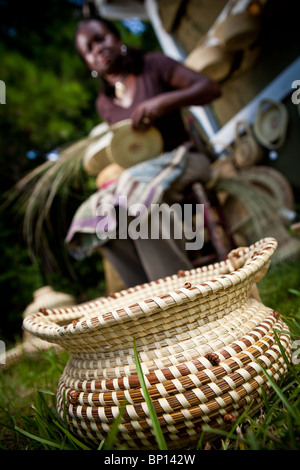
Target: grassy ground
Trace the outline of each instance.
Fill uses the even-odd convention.
[[[58,381],[68,357],[66,353],[58,355],[52,350],[48,350],[35,359],[24,357],[17,363],[0,373],[0,448],[4,450],[76,449],[86,449],[91,447],[78,440],[69,434],[67,426],[57,415],[55,409],[55,393]],[[237,421],[229,433],[219,433],[215,442],[208,444],[202,439],[205,435],[199,436],[198,449],[214,449],[218,450],[245,449],[291,450],[300,448],[300,367],[296,350],[294,350],[294,363],[289,366],[287,375],[278,386],[274,385],[274,393],[257,415],[251,418],[246,415]],[[300,274],[299,261],[270,268],[267,275],[258,285],[260,294],[264,303],[278,311],[290,326],[294,340],[300,339]],[[113,433],[109,442],[101,443],[102,448],[113,448]]]

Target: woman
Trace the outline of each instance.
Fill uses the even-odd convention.
[[[152,160],[146,163],[148,168],[162,162],[164,168],[170,168],[169,180],[154,179],[164,188],[162,199],[172,203],[186,186],[196,179],[204,182],[209,179],[209,162],[203,154],[195,153],[185,150],[179,158],[175,151],[190,140],[182,120],[180,109],[192,105],[206,105],[220,95],[219,86],[208,78],[193,71],[159,52],[144,53],[126,47],[114,25],[101,18],[89,18],[81,21],[78,26],[75,37],[76,48],[90,70],[101,78],[103,85],[96,102],[98,113],[109,125],[130,118],[134,130],[142,132],[155,125],[163,137],[165,158]],[[145,239],[119,238],[102,241],[97,236],[95,225],[91,229],[83,228],[80,213],[87,219],[87,207],[100,207],[102,203],[117,193],[127,196],[123,183],[126,177],[134,178],[139,182],[138,171],[134,172],[129,169],[124,172],[114,186],[109,187],[104,194],[102,189],[80,208],[69,230],[67,241],[76,256],[82,256],[88,253],[88,247],[101,246],[101,251],[111,262],[119,273],[126,287],[146,282],[170,275],[181,269],[191,269],[192,265],[185,251],[183,240],[172,239]],[[155,183],[150,179],[145,188]],[[175,166],[174,154],[178,160]]]

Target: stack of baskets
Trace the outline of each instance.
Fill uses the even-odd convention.
[[[134,356],[133,341],[134,337],[148,391],[169,449],[180,448],[198,442],[204,423],[213,428],[227,428],[247,407],[251,416],[263,403],[263,397],[273,391],[261,366],[265,369],[275,382],[285,373],[287,366],[281,353],[282,346],[290,358],[290,339],[288,329],[275,311],[263,305],[255,293],[255,285],[265,274],[277,244],[273,238],[266,238],[246,248],[240,248],[230,253],[226,261],[189,271],[180,272],[173,276],[129,289],[95,301],[63,309],[44,309],[24,319],[24,328],[44,340],[59,344],[71,354],[58,386],[57,407],[62,417],[65,411],[72,431],[88,440],[99,442],[106,437],[125,400],[126,404],[120,425],[117,443],[136,448],[153,448],[157,445],[148,409],[138,377]],[[277,342],[274,330],[278,330],[281,346]],[[71,323],[63,326],[57,324],[67,320]]]

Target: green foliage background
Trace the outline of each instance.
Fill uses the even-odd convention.
[[[36,260],[31,258],[22,233],[22,216],[18,206],[5,204],[7,193],[25,174],[45,161],[47,153],[86,136],[93,127],[99,123],[100,119],[95,110],[95,100],[100,83],[92,77],[74,48],[74,33],[78,20],[83,16],[80,2],[57,0],[42,2],[11,0],[0,4],[0,54],[1,60],[0,79],[6,83],[6,104],[0,106],[0,186],[3,194],[0,217],[0,240],[1,246],[0,269],[0,285],[1,307],[0,338],[13,342],[21,334],[22,312],[32,300],[32,291],[46,284],[51,284],[55,289],[67,291],[77,296],[78,301],[84,301],[103,294],[105,289],[101,258],[96,254],[80,263],[70,259],[64,249],[63,240],[75,209],[95,188],[95,182],[82,173],[74,187],[67,188],[67,204],[63,207],[58,197],[54,204],[48,233],[51,249],[58,262],[59,270],[50,263],[46,248]],[[122,24],[118,23],[125,43],[151,50],[158,47],[152,30],[148,24],[144,33],[134,35]],[[33,150],[37,157],[32,160],[26,154]]]

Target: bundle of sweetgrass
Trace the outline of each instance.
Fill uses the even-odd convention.
[[[80,189],[83,199],[84,187],[86,189],[86,175],[82,168],[83,155],[87,148],[97,137],[89,136],[70,144],[59,150],[57,161],[46,161],[28,173],[10,190],[6,193],[4,206],[12,204],[14,210],[18,217],[22,217],[24,238],[29,250],[30,256],[36,259],[37,254],[41,253],[45,254],[53,269],[57,268],[57,254],[50,248],[49,241],[50,237],[56,236],[56,245],[66,264],[68,263],[68,256],[64,248],[65,225],[67,220],[66,213],[66,204],[71,196],[74,189]]]

